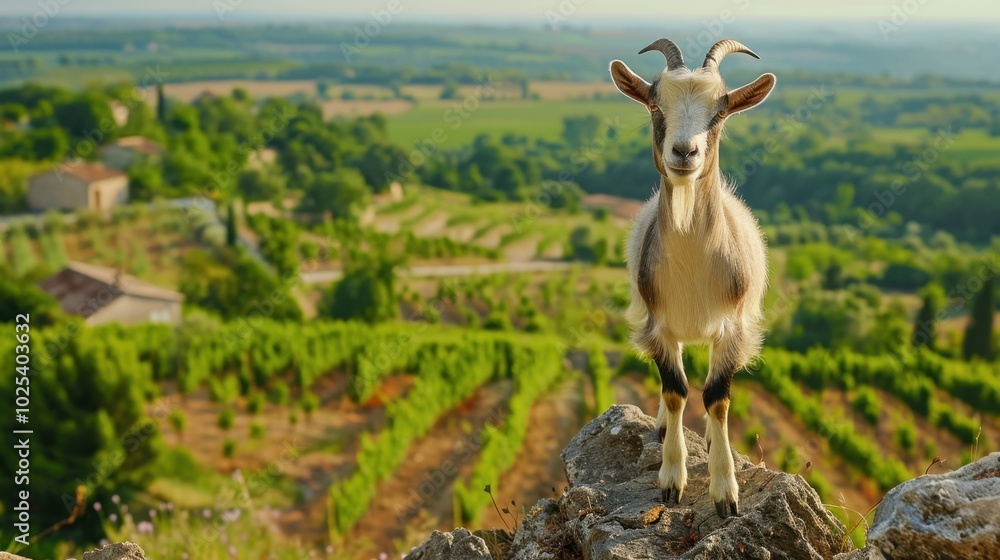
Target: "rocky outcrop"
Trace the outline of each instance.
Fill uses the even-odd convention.
[[[492,556],[483,538],[474,535],[464,528],[459,528],[449,533],[443,533],[437,530],[419,547],[408,554],[407,558],[411,560],[435,560],[445,558],[455,560],[492,560]]]
[[[534,506],[502,556],[510,560],[556,560],[584,558],[598,560],[679,558],[694,559],[741,558],[779,559],[828,558],[845,551],[844,529],[822,505],[818,496],[800,476],[768,470],[737,454],[735,460],[740,489],[742,516],[722,520],[708,496],[707,450],[703,437],[685,429],[688,452],[688,486],[679,506],[668,508],[661,503],[657,479],[662,450],[654,429],[654,420],[633,406],[615,406],[583,428],[561,454],[570,488],[557,500],[543,499]],[[499,555],[466,556],[466,548],[480,551],[489,547],[487,541],[462,529],[455,529],[449,542],[464,542],[462,549],[442,547],[449,534],[437,533],[413,550],[406,558],[465,559],[495,558]]]
[[[946,474],[922,476],[906,482],[889,491],[880,505],[867,535],[867,543],[864,550],[838,556],[838,560],[879,560],[885,558],[896,560],[994,559],[1000,558],[1000,453],[992,453],[983,459]]]
[[[83,560],[146,560],[145,552],[139,545],[131,541],[109,544],[103,547],[84,553]],[[0,560],[30,560],[27,558],[4,552],[0,552]]]
[[[145,560],[146,556],[142,548],[134,542],[128,541],[125,542],[110,544],[98,549],[83,554],[83,560]]]

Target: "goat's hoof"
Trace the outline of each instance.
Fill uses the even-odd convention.
[[[661,488],[661,500],[666,506],[679,505],[682,495],[682,490],[675,485],[664,488]],[[670,502],[673,498],[674,502]]]
[[[659,428],[658,432],[659,442],[662,444],[665,438],[666,431],[666,427],[664,426]]]
[[[738,506],[735,501],[724,500],[714,502],[717,513],[719,517],[724,519],[731,515],[735,517],[739,515]]]

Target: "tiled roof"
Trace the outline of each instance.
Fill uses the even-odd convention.
[[[64,312],[85,317],[89,317],[122,295],[173,302],[183,301],[184,297],[178,292],[159,287],[113,269],[77,262],[70,262],[66,268],[40,283],[39,287],[58,301]]]
[[[79,161],[65,162],[58,165],[58,172],[60,173],[77,177],[89,183],[106,179],[125,176],[124,172],[109,168],[99,163]]]

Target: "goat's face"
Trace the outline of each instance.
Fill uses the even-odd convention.
[[[750,84],[728,92],[718,70],[718,61],[731,52],[753,53],[735,41],[720,41],[710,52],[703,67],[690,70],[684,67],[680,52],[673,43],[667,40],[661,40],[643,50],[661,49],[668,60],[668,66],[652,84],[646,82],[619,60],[611,62],[611,74],[616,85],[624,94],[641,103],[650,111],[652,126],[654,164],[659,172],[675,183],[686,183],[718,166],[718,144],[722,126],[729,115],[751,108],[764,100],[775,84],[774,76],[766,73]]]
[[[664,72],[650,87],[647,104],[651,114],[654,160],[657,170],[683,183],[685,177],[698,176],[706,162],[714,160],[713,156],[717,152],[718,134],[724,120],[726,105],[724,84],[717,73],[698,69],[693,72],[683,68]]]

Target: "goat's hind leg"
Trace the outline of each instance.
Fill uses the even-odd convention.
[[[663,502],[670,505],[672,499],[679,504],[686,486],[687,478],[686,464],[687,454],[686,443],[684,439],[682,419],[688,392],[687,380],[683,370],[680,344],[674,343],[665,346],[654,358],[661,378],[661,395],[657,420],[657,425],[662,446],[662,463],[658,478]]]

